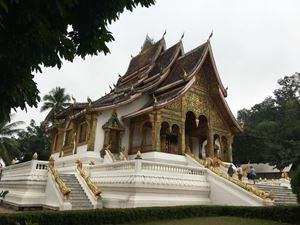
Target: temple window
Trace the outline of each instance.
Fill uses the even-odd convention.
[[[87,137],[87,128],[88,126],[86,122],[84,122],[80,124],[78,130],[79,128],[79,132],[78,143],[82,143],[86,141]]]
[[[65,134],[64,147],[70,146],[72,143],[73,130],[71,129],[70,129],[66,131]]]

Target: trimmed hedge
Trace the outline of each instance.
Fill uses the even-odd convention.
[[[293,193],[295,193],[297,196],[297,200],[300,205],[300,164],[294,173],[292,177],[291,184],[292,189]]]
[[[163,219],[174,219],[194,217],[225,216],[229,216],[253,218],[272,220],[283,222],[298,224],[300,223],[300,207],[245,207],[223,206],[180,206],[176,207],[159,207],[143,208],[121,209],[105,209],[57,212],[53,211],[18,212],[16,213],[6,213],[0,214],[0,225],[15,225],[17,224],[24,225],[30,221],[33,223],[37,223],[40,225],[90,225],[113,224],[118,224],[142,221],[151,221]]]

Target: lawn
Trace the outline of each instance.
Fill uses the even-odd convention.
[[[173,220],[163,220],[146,222],[132,223],[132,225],[184,225],[290,225],[286,223],[275,222],[269,220],[253,219],[234,217],[196,217],[194,218],[179,219]]]

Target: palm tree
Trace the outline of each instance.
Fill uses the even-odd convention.
[[[65,93],[65,88],[57,87],[48,92],[50,93],[46,95],[43,98],[44,103],[40,111],[42,112],[50,109],[50,111],[47,115],[44,121],[47,122],[53,122],[55,114],[64,109],[70,105],[70,95],[66,94]]]
[[[19,145],[18,141],[14,138],[14,134],[15,135],[21,131],[23,129],[16,128],[20,125],[24,124],[24,122],[22,121],[18,121],[10,123],[9,124],[6,120],[5,122],[0,122],[0,156],[2,159],[6,164],[10,164],[11,161],[16,158],[20,155]]]

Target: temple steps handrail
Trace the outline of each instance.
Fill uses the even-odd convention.
[[[77,162],[77,170],[80,176],[81,176],[88,187],[94,195],[96,198],[100,197],[101,191],[101,189],[97,186],[95,184],[90,178],[90,176],[88,176],[82,165],[82,162]]]
[[[192,158],[200,164],[204,166],[215,174],[227,180],[236,185],[253,194],[262,199],[272,199],[271,197],[271,193],[259,190],[252,185],[246,183],[237,179],[230,177],[225,173],[224,172],[219,170],[205,161],[198,158],[198,157],[191,153],[187,153],[185,154],[189,156]]]
[[[71,191],[70,187],[67,186],[60,177],[58,172],[54,164],[50,164],[49,167],[50,172],[54,179],[54,180],[56,183],[59,189],[63,196],[64,196],[68,199],[71,192]]]

